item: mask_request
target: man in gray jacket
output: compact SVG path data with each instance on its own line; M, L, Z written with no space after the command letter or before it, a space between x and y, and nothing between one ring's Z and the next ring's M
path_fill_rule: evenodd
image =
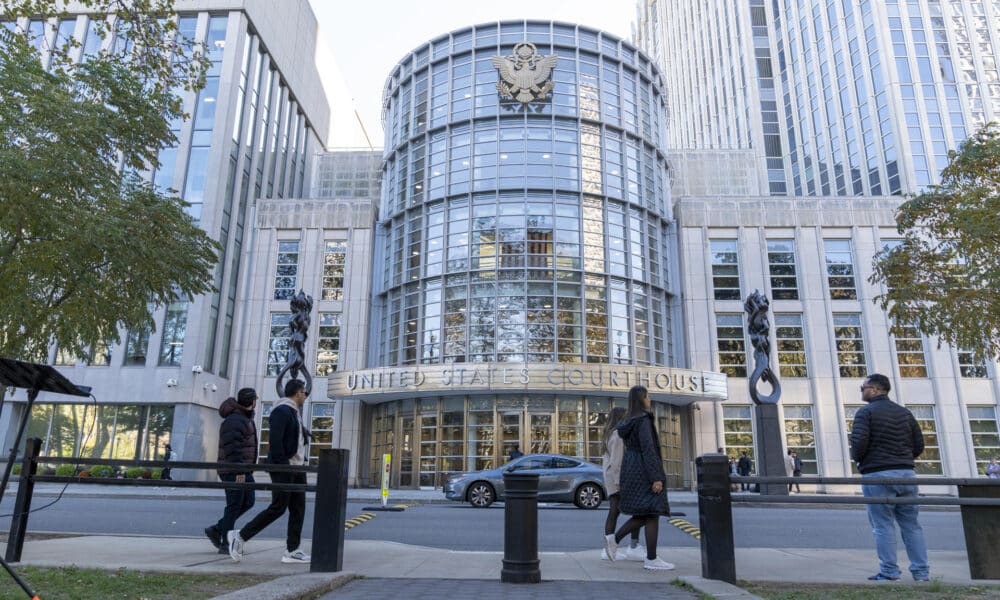
M909 410L891 401L887 395L891 388L888 378L880 374L870 374L861 386L862 399L868 404L856 413L850 437L851 455L863 477L875 480L882 478L915 478L914 461L924 450L923 435L915 418ZM911 573L915 581L930 581L926 544L918 518L919 507L915 504L867 504L867 513L873 529L880 566L880 572L867 578L871 580L897 580L901 576L897 561L895 524L898 523L910 563ZM861 486L865 497L916 498L918 485L878 484L874 482Z

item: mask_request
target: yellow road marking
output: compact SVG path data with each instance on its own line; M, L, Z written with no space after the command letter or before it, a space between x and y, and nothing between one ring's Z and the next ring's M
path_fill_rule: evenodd
M700 529L684 519L676 518L668 519L668 523L674 526L683 532L690 535L696 539L700 540L701 536Z
M346 531L356 526L375 518L376 515L372 513L363 513L359 515L350 519L345 520L345 531Z

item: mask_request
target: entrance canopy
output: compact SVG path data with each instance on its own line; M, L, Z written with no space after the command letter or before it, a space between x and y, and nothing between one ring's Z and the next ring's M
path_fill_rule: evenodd
M660 367L649 367L626 365L552 363L455 363L446 365L420 365L337 372L328 375L328 397L354 397L371 404L420 395L451 395L477 393L569 393L581 395L625 395L633 385L644 385L654 400L682 406L698 401L723 401L727 399L726 375L720 373Z

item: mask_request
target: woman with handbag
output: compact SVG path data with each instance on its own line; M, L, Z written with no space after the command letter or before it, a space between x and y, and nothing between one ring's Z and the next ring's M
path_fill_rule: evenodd
M604 429L603 438L605 452L603 456L602 465L605 487L607 491L609 507L605 525L605 534L614 534L620 512L618 507L619 503L619 484L621 467L624 451L624 444L617 431L617 427L625 420L626 410L621 407L614 407L610 412ZM635 529L631 534L630 547L624 552L620 552L617 556L609 557L606 550L602 550L602 560L645 560L646 552L645 548L639 545L639 530Z
M663 469L659 440L654 421L647 389L642 386L634 386L629 390L628 415L617 430L625 445L620 475L619 504L620 511L631 516L616 533L605 535L605 549L609 558L616 556L619 542L641 527L645 527L646 545L646 557L643 568L651 570L674 570L674 565L666 562L656 556L659 519L660 515L669 515L669 506L665 487L665 473Z

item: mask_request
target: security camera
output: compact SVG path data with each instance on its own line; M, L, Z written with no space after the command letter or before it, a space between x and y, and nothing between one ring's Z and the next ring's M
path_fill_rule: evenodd
M214 392L218 389L216 384L212 383L206 383L202 388L206 391Z
M201 365L194 365L192 368L192 373L196 374L200 374L204 371Z
M178 382L176 378L171 378L166 381L167 388L168 387L172 388L178 386Z

